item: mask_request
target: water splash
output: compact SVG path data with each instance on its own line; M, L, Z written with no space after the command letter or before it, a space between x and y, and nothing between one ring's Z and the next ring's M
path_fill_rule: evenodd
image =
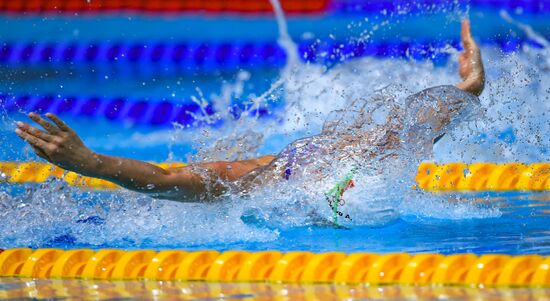
M21 191L10 187L0 194L0 247L41 246L63 242L74 245L115 246L141 245L176 246L239 241L264 241L276 239L280 229L301 226L329 224L332 213L324 194L351 169L356 160L336 161L320 156L309 158L316 161L308 168L296 169L302 175L289 181L275 181L269 185L247 192L245 196L228 195L226 199L213 204L186 204L153 200L144 196L128 192L96 194L70 189L57 182ZM193 132L177 127L172 133L161 132L150 134L146 143L165 144L180 140L191 140L198 150L188 161L235 160L257 156L265 145L275 154L298 137L309 136L331 130L341 132L347 128L342 125L328 126L345 111L357 118L358 112L352 112L354 101L363 100L372 122L361 130L368 130L386 121L381 99L393 98L397 103L408 95L431 86L457 82L456 51L445 68L435 68L432 63L366 57L342 63L330 69L292 59L293 51L289 52L289 63L267 91L259 95L245 95L243 85L251 78L249 73L242 71L233 83L225 84L219 94L213 97L216 115L198 115L201 125L223 123L223 128L200 127ZM496 48L484 47L482 51L487 64L488 81L486 91L480 98L482 107L487 110L485 117L456 124L434 148L433 158L439 161L549 161L549 143L550 75L540 58L548 59L548 45L541 48L525 48L518 52L503 54ZM410 189L415 163L396 159L381 166L365 159L355 180L356 186L346 192L344 209L353 219L344 226L368 225L380 227L398 219L414 217L448 219L463 219L497 217L501 214L498 208L475 200L448 201L455 196L435 196ZM284 109L272 111L272 118L258 118L258 108L268 109L284 100ZM248 108L239 112L232 111L229 105L233 99L244 100ZM282 46L292 42L284 26L279 23ZM129 143L113 136L97 142L112 145ZM198 90L196 100L206 111L205 97ZM281 179L284 163L269 177ZM325 137L318 143L329 145L337 142ZM279 21L285 23L280 10L274 3ZM135 136L133 141L143 143L144 137ZM429 159L429 153L422 157Z
M281 5L278 0L269 0L272 6L276 17L278 27L279 37L278 41L282 48L284 49L287 56L287 61L286 68L294 68L299 65L298 50L296 45L289 34L286 19Z
M500 14L501 18L508 22L508 23L512 24L516 26L523 31L527 38L541 46L542 46L544 55L542 57L543 69L550 69L550 42L546 40L543 36L539 34L530 26L526 24L517 21L512 18L509 13L501 9ZM527 45L524 49L525 51L529 51L529 46Z

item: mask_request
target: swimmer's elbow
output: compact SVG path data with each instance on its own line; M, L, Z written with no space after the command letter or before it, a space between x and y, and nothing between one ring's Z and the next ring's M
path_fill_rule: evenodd
M201 200L205 192L204 184L201 177L193 173L188 166L185 167L164 169L162 173L157 175L155 178L148 181L147 187L140 187L143 189L137 189L138 192L144 193L154 198L159 199L183 202L197 202Z
M485 81L484 77L477 79L468 79L456 85L457 88L464 91L479 97L482 93L484 89L485 85Z

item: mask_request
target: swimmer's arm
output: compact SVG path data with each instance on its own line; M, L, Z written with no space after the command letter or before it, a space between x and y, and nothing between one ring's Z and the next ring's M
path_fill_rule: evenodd
M29 117L44 128L44 131L22 122L17 123L16 134L30 144L38 156L66 170L72 171L83 175L107 180L134 191L150 193L161 193L173 188L177 179L171 172L151 164L135 160L102 155L93 152L85 146L77 134L55 115L51 114L45 114L53 123L47 121L37 114L30 112ZM203 187L199 177L182 173L179 177L185 187L180 188L190 196L194 193L199 193Z
M466 20L462 22L461 34L461 38L464 50L459 57L459 73L463 81L456 85L457 88L475 95L478 96L482 93L485 83L485 74L480 50L471 34L470 26L470 22Z
M255 159L236 161L232 162L224 161L201 163L194 163L187 166L165 169L168 174L167 179L167 187L160 192L154 195L160 198L173 199L183 201L182 197L193 200L210 196L218 196L224 192L227 186L219 182L220 179L227 183L236 181L248 174L255 169L264 167L270 164L276 157L271 155L267 155Z
M76 133L55 115L49 113L45 115L55 124L50 123L35 113L30 113L29 117L43 127L45 132L22 122L17 122L16 134L29 143L38 156L64 169L76 172L83 175L107 180L131 190L150 194L155 197L186 201L194 201L209 193L218 194L224 191L216 185L216 181L205 182L204 177L193 171L194 167L205 170L211 176L231 181L235 180L254 169L268 164L274 159L271 155L252 160L233 162L225 162L205 163L173 169L166 169L141 161L97 154L86 147Z
M81 173L88 176L105 179L131 190L149 194L153 197L181 201L195 201L212 196L217 196L223 193L226 187L217 180L234 181L256 168L269 164L274 157L266 156L250 160L231 162L219 162L197 163L182 167L164 169L155 165L145 162L117 157L94 154L95 166Z
M461 37L464 50L459 57L459 73L463 81L455 85L459 89L477 96L481 95L485 84L485 74L482 60L480 50L473 38L471 34L469 21L466 20L462 22ZM440 131L444 126L450 122L451 115L454 113L446 102L442 101L438 101L437 106L438 117L432 125L436 131ZM416 117L417 122L424 123L429 120L433 120L434 114L434 108L428 107L418 110ZM454 99L459 103L463 102L463 99Z

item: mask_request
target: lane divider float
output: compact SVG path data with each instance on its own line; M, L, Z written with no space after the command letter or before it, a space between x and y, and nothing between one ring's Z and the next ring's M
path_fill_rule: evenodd
M235 1L213 0L197 0L191 1L169 0L151 0L143 1L121 0L105 0L91 1L69 0L54 2L46 0L20 1L0 0L0 11L12 13L85 13L92 14L130 12L151 13L202 13L213 14L228 13L251 14L271 14L273 9L268 0ZM358 13L374 13L395 14L405 10L413 12L434 9L434 0L420 0L409 3L390 0L367 1L357 0L281 0L281 6L287 14L308 14L331 13L343 14ZM462 0L458 3L466 3L475 8L503 9L511 11L520 10L526 13L545 13L550 12L550 6L541 1L535 2L511 0L486 0L466 1Z
M121 188L119 186L111 182L104 180L90 177L86 177L73 172L66 171L52 164L39 162L0 162L0 182L17 183L41 183L51 178L55 178L62 179L70 185L85 189L91 189L108 190ZM181 163L160 163L156 165L162 168L174 168L184 166L187 164Z
M417 188L434 192L467 191L550 191L550 163L534 163L530 164L518 163L507 163L503 164L489 163L452 163L440 164L425 162L419 165L416 177ZM61 179L71 185L86 189L118 189L117 185L105 180L81 176L73 172L68 172L51 164L38 162L0 162L0 182L15 183L44 182L52 177ZM185 163L161 163L157 165L163 168L172 168L185 166Z
M550 190L550 163L537 163L527 164L516 162L502 164L490 163L452 163L440 164L425 162L419 165L416 180L418 187L428 191L544 191Z
M62 115L70 115L74 117L101 118L110 122L122 122L132 124L145 124L155 126L166 126L173 127L175 123L187 128L205 126L220 126L222 121L213 121L207 123L199 117L215 115L216 111L211 103L199 104L192 99L172 103L165 98L154 100L139 98L128 98L118 97L110 98L93 96L89 97L62 96L49 94L36 96L28 95L11 96L0 94L0 109L4 109L8 113L25 113L32 112L41 113L50 112ZM236 102L229 107L229 111L236 120L244 114L265 117L280 105L273 101L269 107L250 109L246 103Z
M39 113L52 112L57 114L91 118L103 118L108 121L122 121L134 124L144 124L156 126L173 126L173 122L179 124L187 128L196 125L202 125L194 116L194 114L201 116L206 113L210 115L215 114L211 104L202 109L199 105L191 100L180 103L173 103L163 100L152 102L142 99L83 97L45 95L39 96L23 95L15 97L0 95L0 107L4 108L8 113L19 112L35 112ZM267 110L259 110L258 114L262 116L266 114ZM234 105L235 110L242 110L242 106Z
M59 67L70 66L84 73L91 68L97 76L104 77L103 70L123 76L147 76L158 73L169 74L186 74L195 76L220 72L235 72L242 69L281 69L287 61L287 55L282 47L275 41L258 42L258 41L239 40L219 42L206 41L150 42L141 42L113 41L60 43L44 41L0 41L0 63L9 67ZM298 41L298 57L306 63L317 63L330 65L354 58L365 57L385 57L411 59L418 61L430 60L443 64L450 56L440 50L450 46L460 50L460 40L450 39L442 42L426 39L414 42L404 41L336 41L332 40ZM481 42L498 46L505 52L519 51L522 45L528 44L533 47L543 47L523 37L516 37L512 39L493 38Z
M101 249L96 251L89 249L77 249L73 250L16 248L4 250L0 255L0 277L124 280L159 280L182 281L231 282L310 283L327 283L350 284L362 283L374 285L389 284L420 285L455 285L475 287L480 286L503 286L550 287L550 258L537 255L527 255L513 256L498 254L475 255L471 254L459 254L447 255L426 253L422 254L393 253L387 254L361 253L347 254L339 252L319 253L299 251L284 253L273 251L250 252L234 250L221 253L217 251L209 250L189 252L180 250L163 250L158 252L151 250L137 250L127 251L115 249Z
M144 1L122 0L103 0L91 1L69 0L55 2L46 0L20 1L0 0L0 12L23 13L92 13L96 14L101 13L133 12L150 13L229 13L252 14L271 14L273 9L268 0L235 1L215 0L196 0L192 1L170 0L150 0ZM285 12L292 14L313 14L326 11L329 1L327 0L281 0L281 5Z
M282 47L275 41L261 41L242 40L220 42L206 41L178 41L140 42L116 41L106 42L86 41L67 43L59 43L47 41L21 41L0 41L0 63L10 67L54 67L72 66L70 68L87 67L79 71L85 71L90 66L100 69L93 73L103 77L102 66L107 66L108 71L132 76L156 73L172 73L193 75L217 73L221 71L234 72L243 69L277 69L283 67L287 60L287 55ZM332 40L298 41L298 56L303 62L332 64L355 58L369 56L413 59L420 61L428 59L443 62L451 56L439 50L449 46L460 49L459 41L453 39L441 42L425 39L416 42L402 41L336 41ZM518 38L514 40L506 40L507 43L513 42L514 48L518 48L527 40ZM504 50L510 47L503 44L500 39L483 41L492 44L497 44Z
M408 2L398 2L391 0L366 1L360 0L333 0L332 7L333 11L341 13L378 13L383 11L389 14L396 13L404 9L411 12L424 11L432 11L438 6L434 6L434 2L427 0ZM546 13L550 12L550 5L542 1L533 3L528 1L506 0L480 0L468 1L460 0L456 3L469 4L473 10L485 8L497 10L508 10L506 11L520 10L525 13L534 14Z
M0 63L10 66L34 66L38 67L53 66L59 67L70 66L74 68L80 66L93 66L97 68L104 66L117 67L109 71L119 71L128 70L134 75L149 74L153 72L174 72L185 74L209 73L223 71L238 71L239 69L262 68L270 69L283 67L286 60L286 55L283 49L275 41L261 42L243 40L226 42L201 41L155 42L130 42L121 40L110 42L80 42L64 43L32 41L1 41L0 46ZM301 43L302 48L313 45Z

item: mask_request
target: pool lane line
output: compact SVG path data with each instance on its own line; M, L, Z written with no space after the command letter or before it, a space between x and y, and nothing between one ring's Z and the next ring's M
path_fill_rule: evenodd
M51 178L61 179L70 185L85 189L110 190L119 189L119 186L111 182L101 179L83 176L76 173L64 170L52 164L39 162L0 162L0 183L4 182L11 183L42 183ZM162 168L175 168L185 166L185 163L172 162L154 164Z
M416 185L412 188L435 192L458 192L503 191L550 191L550 163L544 162L528 164L515 162L498 164L489 162L471 163L448 163L440 164L429 162L424 162L419 165L416 177ZM81 176L73 172L69 172L47 163L37 162L0 162L0 182L13 183L42 183L52 177L61 179L71 185L86 189L110 190L120 188L116 184L100 179ZM163 168L185 166L185 163L160 163L157 165Z
M63 14L92 15L130 13L153 14L166 14L170 15L185 14L217 15L221 14L256 15L271 15L273 10L268 0L258 1L199 0L191 1L168 1L164 0L128 1L113 0L95 1L68 0L58 2L45 0L23 1L0 0L0 12L11 14ZM365 1L351 0L344 1L340 0L281 0L282 7L287 14L296 15L345 14L356 14L375 13L387 15L398 14L405 10L412 14L419 11L434 9L434 0L418 0L410 3L391 0ZM460 0L452 3L454 5L467 5L472 8L488 8L496 10L501 9L512 11L518 11L529 14L545 13L550 12L550 5L544 5L544 1L490 0L480 0L472 1ZM441 5L442 7L455 8L449 5L445 6Z
M35 112L39 113L50 112L58 114L89 118L98 118L112 122L126 122L132 124L143 124L155 126L173 127L175 122L185 128L204 125L205 121L197 120L194 116L206 114L212 116L215 112L212 104L200 105L190 100L174 103L161 99L153 101L137 98L128 98L116 97L112 98L94 97L82 97L45 95L37 96L28 95L12 96L0 94L0 107L8 113ZM236 116L246 109L244 103L234 103L229 111ZM261 108L249 112L262 117L269 114L269 109ZM220 126L220 122L208 125L213 127ZM277 107L274 103L270 109L270 111Z
M275 40L263 41L244 40L222 41L199 40L159 41L155 42L145 41L77 41L69 43L62 42L14 40L16 41L0 41L0 63L5 67L35 67L39 68L50 67L62 68L66 66L84 73L88 70L96 70L93 74L103 78L105 72L96 72L106 68L112 73L122 76L148 76L152 74L175 74L196 76L200 74L209 74L221 72L235 72L241 69L271 70L285 67L287 55L282 47ZM416 41L386 40L377 41L305 40L297 42L298 55L303 62L324 64L330 66L345 61L362 57L400 58L419 61L431 60L439 66L444 65L451 56L441 49L451 46L456 49L461 49L459 39L449 38L442 41L427 38ZM480 43L497 47L506 53L520 50L523 45L541 49L545 47L523 36L509 38L485 38Z
M25 14L82 14L87 15L130 13L163 14L180 14L184 13L205 14L228 14L257 15L271 15L273 10L268 0L258 1L197 0L193 1L171 1L163 0L129 1L112 0L94 1L68 0L57 2L46 0L22 1L0 0L0 12L16 14L24 13ZM328 0L281 0L285 13L305 15L318 14L327 11L330 1Z
M429 162L425 162L419 165L416 181L419 188L429 191L445 192L446 191L550 191L550 162L531 163L531 164L516 162L504 163L500 164L488 162L473 163L469 164L463 163L452 163L438 164Z
M550 258L537 255L524 255L514 256L498 254L475 255L471 254L459 254L447 255L428 253L419 254L393 253L386 254L360 253L347 254L340 252L316 253L301 251L283 253L276 251L251 252L235 250L222 252L207 250L190 252L182 250L134 250L102 249L98 250L84 249L65 250L57 249L37 249L19 248L3 250L0 254L0 277L7 277L120 280L137 280L141 279L175 281L299 283L323 283L385 285L390 284L413 285L448 285L477 287L481 286L506 287L550 287Z

